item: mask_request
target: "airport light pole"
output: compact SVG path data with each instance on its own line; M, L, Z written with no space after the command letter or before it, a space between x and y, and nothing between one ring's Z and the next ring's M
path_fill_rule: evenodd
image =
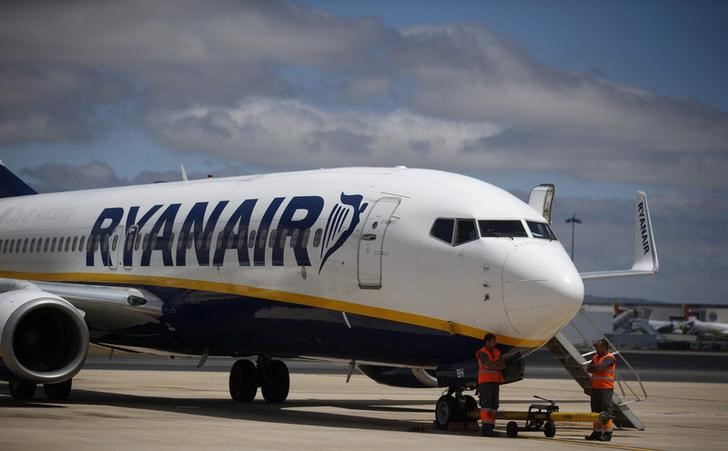
M581 224L582 222L581 220L575 217L575 212L572 212L572 217L566 220L566 223L571 223L572 227L571 242L571 260L574 261L574 236L575 224Z

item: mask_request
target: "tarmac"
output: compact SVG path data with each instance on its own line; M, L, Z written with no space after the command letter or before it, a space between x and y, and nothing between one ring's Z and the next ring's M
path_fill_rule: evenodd
M128 358L112 364L104 359L93 358L74 379L74 388L68 401L63 403L44 401L41 388L33 402L18 402L11 399L5 384L0 383L0 450L197 449L317 450L402 449L434 450L451 449L553 450L608 449L643 450L723 450L728 447L728 384L716 377L715 382L675 381L645 381L648 399L630 406L646 426L644 431L629 429L615 431L613 441L606 443L587 442L582 438L590 432L591 424L558 422L556 436L548 439L540 432L521 432L518 438L484 438L475 430L440 431L433 426L435 400L441 395L442 389L404 389L380 385L362 375L354 374L347 385L343 366L291 363L291 390L288 400L281 405L263 402L260 392L253 403L239 404L230 400L227 388L227 361L212 362L213 371L188 371L191 362L175 363L162 371L154 365L165 360ZM531 378L501 388L501 410L525 411L537 395L556 400L562 411L589 411L588 399L573 380L561 377ZM495 428L505 431L504 421ZM721 363L727 357L716 356Z

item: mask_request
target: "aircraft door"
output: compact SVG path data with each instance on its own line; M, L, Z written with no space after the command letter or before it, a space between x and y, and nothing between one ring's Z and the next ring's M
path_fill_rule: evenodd
M360 237L358 253L358 282L361 289L380 289L382 284L382 268L383 246L385 235L391 221L391 217L400 202L400 198L382 198L377 201L369 212Z

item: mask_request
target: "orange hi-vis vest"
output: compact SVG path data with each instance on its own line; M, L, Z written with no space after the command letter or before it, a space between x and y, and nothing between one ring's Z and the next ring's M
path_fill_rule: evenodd
M478 373L478 383L487 383L491 382L498 383L503 383L504 381L501 371L495 368L495 363L500 359L501 353L497 347L493 349L492 353L484 346L476 352L476 359L479 368ZM487 361L491 362L490 367L482 364L481 357L483 353Z
M613 389L614 387L616 363L616 360L611 353L607 353L601 357L595 355L592 360L592 365L599 365L605 358L612 358L613 362L609 367L593 371L591 387L597 389Z

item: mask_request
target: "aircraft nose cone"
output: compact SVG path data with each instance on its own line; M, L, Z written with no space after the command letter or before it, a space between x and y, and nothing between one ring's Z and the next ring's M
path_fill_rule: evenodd
M553 242L540 244L530 243L518 247L507 256L503 269L503 292L506 315L512 327L524 338L535 340L548 340L567 323L571 320L578 311L583 301L584 289L582 281L576 269L566 253L558 243Z

